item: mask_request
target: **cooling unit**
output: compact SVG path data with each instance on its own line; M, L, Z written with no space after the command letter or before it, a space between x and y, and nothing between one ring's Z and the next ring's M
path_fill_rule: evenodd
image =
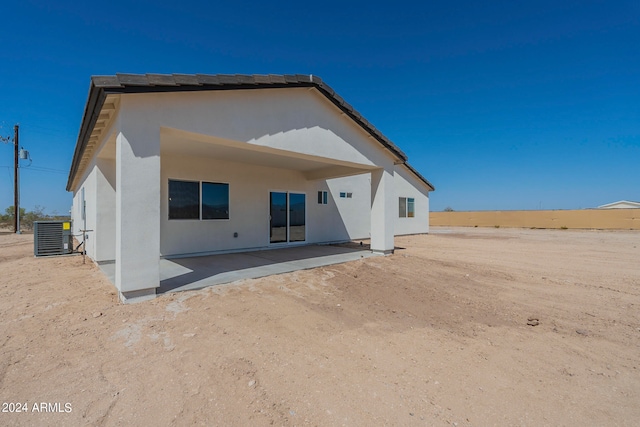
M35 256L62 255L71 254L73 246L71 221L36 221L34 224L34 252Z

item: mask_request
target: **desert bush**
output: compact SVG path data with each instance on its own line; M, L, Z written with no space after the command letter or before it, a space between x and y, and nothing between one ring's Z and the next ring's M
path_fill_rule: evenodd
M57 219L63 220L64 219L68 219L68 216L60 216L55 211L50 215L45 212L45 207L38 205L36 205L33 210L27 212L25 208L20 208L20 228L24 230L32 230L35 221L39 221ZM4 214L0 214L0 226L7 228L13 227L14 219L14 207L12 206L6 208Z

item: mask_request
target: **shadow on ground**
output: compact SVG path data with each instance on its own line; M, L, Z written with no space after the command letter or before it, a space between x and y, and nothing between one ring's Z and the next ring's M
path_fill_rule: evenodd
M209 286L241 280L261 277L345 262L368 257L373 255L369 250L347 247L343 245L311 245L306 246L238 253L171 259L161 259L160 264L160 286L157 290L158 294L168 292L198 289Z

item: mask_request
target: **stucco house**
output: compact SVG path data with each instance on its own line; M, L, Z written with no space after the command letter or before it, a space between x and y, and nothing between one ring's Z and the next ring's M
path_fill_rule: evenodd
M115 263L115 284L122 300L154 294L159 284L159 259L166 258L345 241L370 238L372 251L387 254L394 250L394 236L429 232L429 192L435 188L407 163L407 156L316 75L143 75L93 76L67 183L67 190L73 192L72 214L74 234L87 229L86 253L97 263Z

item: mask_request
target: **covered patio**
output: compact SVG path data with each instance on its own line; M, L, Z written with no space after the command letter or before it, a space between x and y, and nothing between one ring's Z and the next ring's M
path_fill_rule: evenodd
M159 264L160 274L160 286L157 290L157 294L192 290L244 280L291 272L363 259L376 255L365 244L360 248L356 249L340 245L307 245L309 246L290 247L279 249L232 253L203 256L166 259L161 259ZM115 263L100 264L101 269L111 282L115 284Z

